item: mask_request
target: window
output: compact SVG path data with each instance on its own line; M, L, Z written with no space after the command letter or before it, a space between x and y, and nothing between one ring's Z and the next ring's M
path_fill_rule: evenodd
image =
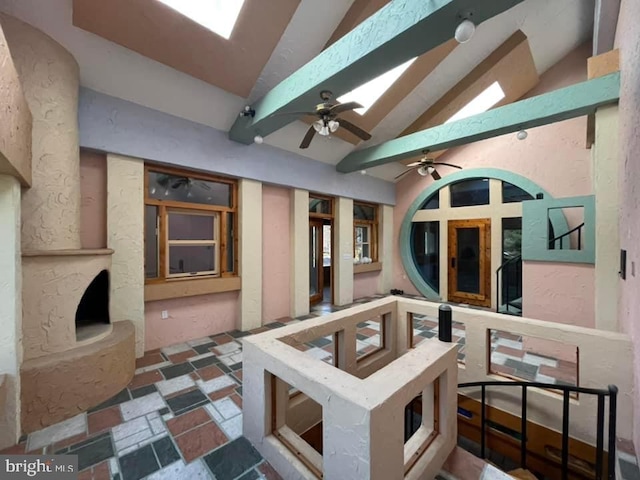
M428 222L413 222L411 232L411 247L417 269L422 277L434 291L439 292L440 261L440 240L439 221L430 221Z
M503 203L514 203L523 201L532 200L534 197L522 189L510 183L502 181L502 199Z
M489 205L489 179L472 179L470 180L466 180L450 185L451 207L458 207L480 205Z
M470 117L487 111L503 99L505 98L504 92L498 82L492 84L445 122L448 123Z
M235 237L237 213L236 209L237 185L235 181L196 173L152 167L146 168L145 219L145 275L148 283L152 283L189 278L235 276L237 269L237 242Z
M356 264L377 262L377 212L378 208L376 205L354 202L353 216L354 218L354 259Z
M244 3L244 0L159 0L159 1L199 24L219 35L226 39L230 38L237 19Z

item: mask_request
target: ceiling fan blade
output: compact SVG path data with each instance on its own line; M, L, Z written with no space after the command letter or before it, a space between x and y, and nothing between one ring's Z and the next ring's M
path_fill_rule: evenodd
M348 121L343 119L338 119L339 124L347 130L363 140L369 140L372 136L367 132Z
M412 168L407 170L406 170L395 177L394 180L396 180L413 171L414 170L416 169Z
M420 166L424 163L421 159L420 161L416 161L408 164L405 166L410 167Z
M434 180L436 180L436 181L441 179L441 177L435 169L434 169L432 173L431 171L431 175Z
M457 165L447 163L443 162L439 162L435 163L438 165L442 165L451 167L459 169L462 169L462 167Z
M337 114L351 110L357 109L359 108L363 108L363 106L357 102L353 101L354 102L350 102L337 104L331 107L330 112L332 114Z
M307 130L307 131L299 147L300 149L304 149L308 148L316 132L316 131L313 125Z

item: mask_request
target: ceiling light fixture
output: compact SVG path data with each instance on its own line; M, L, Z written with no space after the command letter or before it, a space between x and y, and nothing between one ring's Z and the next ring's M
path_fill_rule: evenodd
M262 136L260 135L256 135L254 138L254 142L257 144L262 144L264 140Z
M426 176L430 175L430 173L429 168L433 168L434 167L421 166L417 171L420 176Z
M323 136L327 136L336 131L339 126L339 122L332 120L328 121L322 120L318 120L313 123L313 126L317 133Z
M362 170L360 171L361 175L366 175L367 173L367 171L366 170Z
M528 136L528 132L525 130L520 130L517 134L516 136L518 140L525 140Z
M457 27L455 31L455 38L460 44L464 44L470 40L474 34L476 28L474 23L468 19L464 19Z
M253 118L255 115L255 110L253 109L248 105L244 107L243 112L242 110L239 114L239 117L249 117Z

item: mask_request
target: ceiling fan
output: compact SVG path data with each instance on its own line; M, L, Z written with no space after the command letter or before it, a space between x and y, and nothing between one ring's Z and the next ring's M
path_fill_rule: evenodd
M317 118L306 133L299 147L300 149L307 149L316 133L323 136L327 136L334 132L340 127L342 127L364 141L369 140L372 136L367 132L347 120L338 118L338 115L344 112L364 107L357 102L335 103L330 102L333 95L330 91L323 90L319 93L323 103L316 105L314 111L294 112L282 112L275 115L294 115L313 116Z
M414 170L417 170L418 174L422 176L431 175L434 180L438 180L442 178L436 170L436 166L446 166L459 169L463 169L460 166L443 162L437 162L433 159L426 157L430 150L425 150L423 153L423 158L419 160L406 165L409 169L396 176L394 180L396 180L400 178Z

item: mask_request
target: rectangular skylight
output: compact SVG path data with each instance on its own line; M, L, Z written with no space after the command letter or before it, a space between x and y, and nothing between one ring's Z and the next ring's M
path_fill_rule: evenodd
M364 108L353 110L362 115L377 101L410 66L415 61L416 57L394 68L353 90L343 95L337 99L340 103L355 101L363 105Z
M486 112L500 101L506 97L499 83L497 81L492 84L445 122L446 123L459 120L481 113Z
M159 1L215 33L227 39L229 39L245 0L159 0Z

